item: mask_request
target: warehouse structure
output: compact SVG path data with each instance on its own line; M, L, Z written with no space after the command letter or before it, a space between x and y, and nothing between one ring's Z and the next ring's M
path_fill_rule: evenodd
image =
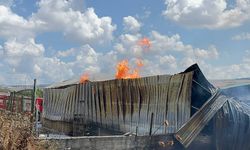
M85 134L85 126L95 126L113 131L118 131L122 133L134 133L139 136L146 136L150 137L156 135L174 136L177 144L182 145L183 149L191 147L193 141L203 133L209 140L208 146L218 149L250 149L250 143L249 142L250 128L249 120L250 116L250 108L245 104L239 102L219 89L216 88L208 82L196 63L181 73L173 75L165 75L123 80L114 80L94 82L87 82L79 85L78 81L62 83L46 88L44 92L44 101L43 124L49 128L68 133L74 133L74 120L78 119L82 120L82 130L77 130Z

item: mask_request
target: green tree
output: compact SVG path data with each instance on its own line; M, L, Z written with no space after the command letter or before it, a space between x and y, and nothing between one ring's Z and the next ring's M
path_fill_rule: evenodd
M36 90L36 97L44 98L43 97L43 90L39 88Z

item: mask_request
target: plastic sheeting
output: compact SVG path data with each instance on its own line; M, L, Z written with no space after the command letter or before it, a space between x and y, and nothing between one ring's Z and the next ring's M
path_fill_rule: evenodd
M214 136L216 147L217 150L249 150L250 148L250 108L247 104L237 102L235 99L229 99L218 112L214 119L215 124L214 129Z

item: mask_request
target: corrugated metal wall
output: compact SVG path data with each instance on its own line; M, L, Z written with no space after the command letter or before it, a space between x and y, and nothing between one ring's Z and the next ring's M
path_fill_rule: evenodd
M152 133L156 134L169 133L173 133L185 123L190 118L191 100L191 92L193 72L186 73L171 76L167 75L155 76L136 79L118 80L114 80L98 82L89 82L68 87L64 89L45 89L44 112L44 117L51 120L72 121L74 114L84 114L87 121L91 123L95 123L108 128L125 132L136 132L136 128L138 125L138 134L145 135L149 133L151 114L154 114ZM163 126L165 120L168 120L169 126Z
M68 122L73 120L74 110L75 112L75 107L77 106L78 100L75 98L77 93L76 92L76 85L75 85L62 89L45 89L44 92L44 101L43 106L44 104L43 116L44 118L56 121L66 121Z

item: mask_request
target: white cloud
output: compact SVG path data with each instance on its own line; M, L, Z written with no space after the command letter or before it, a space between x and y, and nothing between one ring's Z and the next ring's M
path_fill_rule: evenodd
M47 81L47 82L51 82L60 81L70 78L73 76L74 76L74 71L73 73L72 69L68 63L66 63L55 57L50 58L46 57L41 57L37 60L39 61L33 64L36 64L33 66L37 66L39 68L38 70L40 74L39 73L39 77ZM34 69L32 73L30 73L28 74L33 74L34 70L35 72L37 68L32 68Z
M246 33L242 33L238 35L233 36L232 39L233 40L250 40L250 33L244 32Z
M38 75L42 74L42 70L36 63L34 66L34 72L36 76L40 76Z
M139 57L143 55L143 51L142 47L138 45L138 41L142 38L141 34L121 34L119 38L119 42L114 44L114 48L118 53L127 57L135 57L133 56Z
M69 1L63 0L42 0L38 2L38 9L36 13L34 13L27 19L14 13L9 7L0 4L0 36L6 39L13 38L21 39L34 38L38 33L51 32L62 32L65 37L73 41L80 42L81 44L92 43L96 44L99 43L103 43L109 41L113 39L113 32L116 28L116 25L113 25L111 17L98 17L93 8L88 8L84 11L75 6L81 2L78 0L73 0Z
M138 33L134 34L124 34L120 35L118 42L114 44L114 50L117 54L118 59L128 59L131 63L134 58L139 58L143 60L144 64L142 71L144 75L150 75L150 73L154 74L175 73L184 69L194 63L202 63L211 60L219 58L219 53L215 46L211 46L207 49L195 48L191 45L183 43L181 39L180 35L176 34L171 36L163 35L156 31L151 31L148 37L151 44L151 46L145 49L138 44L138 41L142 39L142 35Z
M109 41L113 39L113 32L116 28L116 25L113 25L111 17L98 17L95 12L93 8L89 8L82 12L77 9L73 9L72 4L75 1L55 0L41 0L38 4L39 8L37 13L33 14L32 20L38 20L46 25L47 31L56 31L61 32L70 40L79 42L83 44L90 43L103 43Z
M218 58L219 53L218 53L217 49L213 46L210 46L209 49L205 50L207 49L194 48L190 45L188 44L184 44L181 39L180 35L177 34L170 36L163 35L159 33L156 31L152 31L151 34L150 38L151 38L152 47L149 49L154 53L156 53L163 54L167 52L180 52L182 55L190 57L194 57L197 59L213 59Z
M163 15L167 18L180 24L184 26L192 27L205 28L213 29L220 28L236 27L241 25L246 21L250 20L250 0L235 0L236 5L232 8L228 8L228 4L226 0L185 0L165 0L166 10L163 11Z
M27 76L30 76L30 78L40 77L45 79L47 81L58 80L56 81L61 80L66 78L72 76L73 74L71 70L66 63L63 62L56 58L49 58L43 55L45 50L43 45L42 44L38 44L33 40L35 39L31 39L24 41L19 41L15 39L14 40L10 40L6 41L2 49L2 55L1 59L4 64L5 70L12 74L14 76L19 76L20 79L21 80ZM10 78L8 74L6 74L5 78ZM6 81L13 82L15 81L8 81L12 79L10 79ZM20 75L21 75L23 76L21 78Z
M111 52L104 54L96 52L89 44L99 44L113 40L113 32L116 28L116 25L113 25L111 17L98 17L93 8L84 8L82 0L42 0L37 2L38 10L29 17L25 18L13 12L9 5L0 5L0 38L5 39L4 44L0 48L1 65L7 73L2 73L1 77L5 79L5 83L23 84L29 79L30 83L33 78L37 77L44 82L58 81L63 80L77 76L85 71L89 73L103 76L101 72L103 67L110 68L106 66L109 62L113 68L112 61L116 59L116 55ZM64 51L58 51L55 56L51 57L45 56L45 47L41 44L37 44L35 41L36 36L40 33L45 33L47 32L56 32L63 33L64 36L72 41L81 43L82 47L69 49Z
M86 45L81 47L79 52L76 57L77 62L78 61L81 61L84 65L86 64L90 65L91 64L95 64L98 60L98 56L101 55L96 52L95 51L93 48L88 45Z
M179 52L190 53L190 51L193 51L193 49L191 45L184 45L181 39L180 35L176 34L172 36L169 36L163 35L156 31L152 31L150 34L151 41L152 45L151 50L154 52L159 52L159 53L167 51L175 51Z
M10 75L18 79L18 82L26 82L27 75L29 79L36 77L45 82L54 82L67 79L78 76L85 71L90 74L91 79L97 79L97 80L114 78L116 63L123 59L128 59L132 66L138 57L144 64L141 70L143 76L147 75L168 74L176 73L182 71L187 67L198 62L206 75L210 78L219 78L244 77L250 74L249 60L247 53L243 59L242 63L228 66L211 66L208 61L219 58L219 52L214 45L207 48L198 48L184 42L179 34L169 35L165 35L155 31L149 32L147 37L150 41L151 45L147 50L138 44L141 39L145 37L140 31L141 23L131 16L124 17L124 25L126 33L119 36L113 46L113 50L99 52L92 47L91 44L101 43L109 41L113 39L113 32L116 28L110 17L101 17L97 16L93 8L83 9L78 5L80 1L76 0L71 1L55 0L42 0L38 2L38 11L28 18L22 17L12 12L10 8L4 6L0 6L0 36L6 40L4 44L0 47L0 67L5 69L11 74L1 74L0 80L7 80L4 82L15 82L10 79ZM184 17L198 17L197 20L201 23L199 27L214 28L220 28L225 26L224 23L228 21L228 27L234 26L230 17L227 18L229 12L234 13L231 9L224 10L225 1L211 3L210 1L204 0L195 1L181 0L171 4L168 15L175 15L173 19L178 22L189 22L193 26L189 19ZM82 46L78 47L73 47L63 51L57 51L56 55L52 57L46 56L44 45L35 42L35 37L41 32L56 32L63 33L66 38L71 38L71 40L80 42ZM247 11L248 5L238 2L236 6L241 8L240 11L244 10ZM201 14L197 13L206 5L216 8L213 13L208 7ZM203 19L199 19L202 15L208 16ZM218 14L220 17L214 17L213 14ZM227 19L222 20L220 15ZM180 13L180 8L183 8ZM240 24L243 22L236 22ZM245 33L244 37L247 37Z
M219 54L217 50L214 46L210 46L208 50L200 49L195 49L194 52L195 57L199 59L212 59L216 58L214 59L218 58Z
M33 62L37 60L35 59L43 55L44 51L44 49L43 45L35 43L34 39L30 39L22 43L17 42L15 38L14 40L10 40L5 43L3 49L4 61L8 63L11 67L15 68L16 71L18 69L25 70L29 69L32 65L32 61ZM20 65L23 65L24 67L20 69ZM26 65L27 67L25 67ZM29 65L30 67L28 67Z
M202 69L202 70L208 79L227 79L244 78L249 77L250 71L249 63L238 63L240 64L235 64L223 66L215 66L208 64L199 64Z
M139 31L141 27L141 23L133 17L132 16L128 16L123 18L123 22L125 30L125 31L132 32L137 32Z
M44 52L44 48L42 44L36 44L34 40L35 39L30 39L24 42L25 43L20 43L15 39L11 40L10 40L5 43L4 47L6 55L11 57L24 56L34 56L36 57L42 55Z
M176 67L177 69L177 62L175 57L171 55L166 55L164 56L159 56L159 61L161 65L166 65L170 66L170 67L175 69Z
M25 37L32 38L35 36L35 32L36 28L39 28L42 24L42 22L36 20L30 21L12 12L10 8L2 5L0 5L0 37L2 37L6 39L13 38L24 39L28 39Z
M56 56L59 57L67 57L75 55L75 49L74 48L70 48L70 49L63 51L57 51L57 52Z

